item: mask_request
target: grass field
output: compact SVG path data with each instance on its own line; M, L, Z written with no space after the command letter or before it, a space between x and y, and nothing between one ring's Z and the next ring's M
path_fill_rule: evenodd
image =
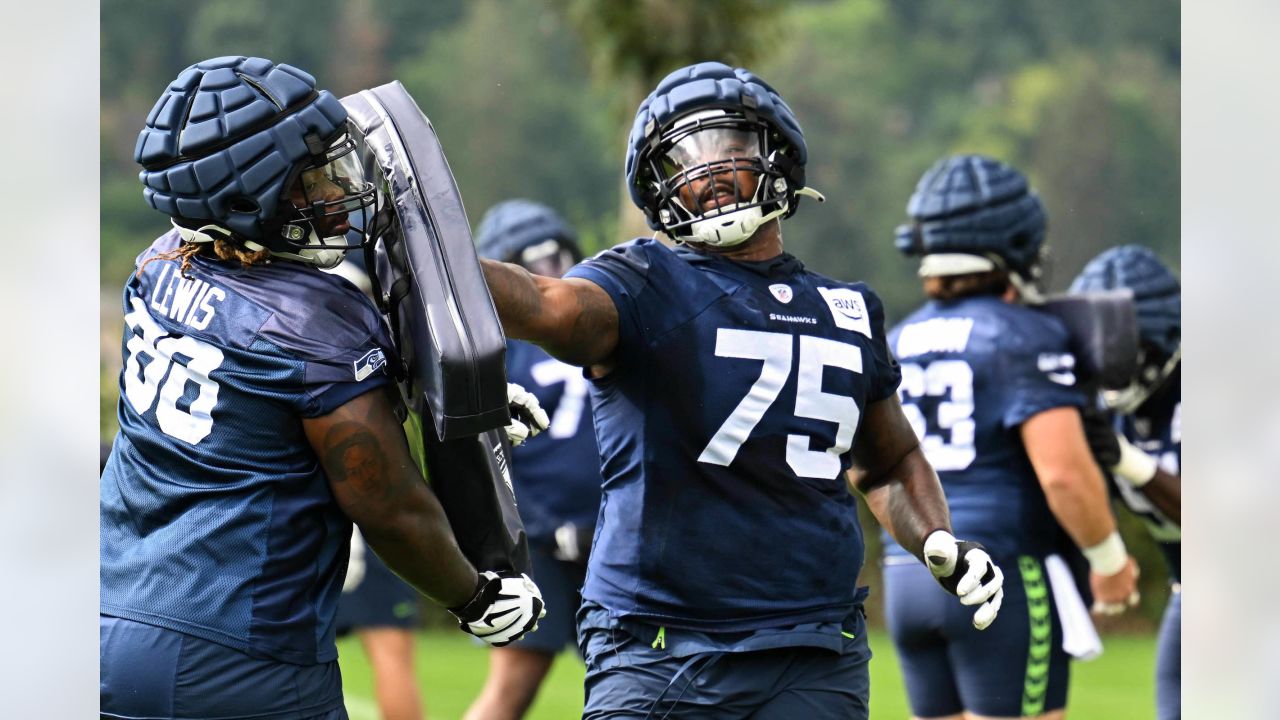
M1148 720L1154 717L1153 698L1154 635L1107 635L1106 652L1094 662L1074 664L1069 717L1091 720ZM431 720L458 720L483 683L487 665L486 651L459 632L438 630L423 632L419 637L417 670ZM575 655L567 652L558 659L527 719L532 720L563 720L581 716L583 666ZM872 631L871 638L875 658L872 662L872 720L903 720L909 716L893 650L883 631ZM353 720L378 720L370 671L357 640L346 638L338 644L349 713Z

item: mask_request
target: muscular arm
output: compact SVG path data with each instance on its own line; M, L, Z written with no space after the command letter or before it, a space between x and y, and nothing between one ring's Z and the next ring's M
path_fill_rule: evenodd
M951 530L949 512L939 480L920 448L918 440L903 412L898 398L895 394L869 406L866 410L853 449L853 465L848 476L849 484L863 494L872 512L900 545L917 557L922 558L924 539L934 529Z
M466 603L476 591L479 575L461 553L442 508L410 456L405 434L383 390L376 390L358 396L327 415L303 421L305 433L318 456L339 506L360 528L367 544L402 578L444 607L455 607Z
M1103 477L1088 446L1079 411L1072 407L1059 407L1040 412L1027 420L1019 427L1023 443L1052 512L1076 544L1082 548L1093 546L1107 538L1116 529Z
M1180 505L1181 493L1180 474L1169 473L1163 469L1157 469L1155 476L1147 483L1141 487L1141 492L1168 518L1180 526Z
M481 258L482 269L505 333L510 337L535 342L553 356L567 363L580 366L598 366L597 375L606 373L618 341L618 314L612 300L604 290L592 282L578 278L556 279L532 274L516 265Z

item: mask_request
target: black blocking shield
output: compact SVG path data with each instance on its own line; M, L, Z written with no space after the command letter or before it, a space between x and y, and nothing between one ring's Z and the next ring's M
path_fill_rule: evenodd
M506 400L505 339L480 269L463 204L433 127L398 81L342 98L356 132L361 136L365 162L373 162L381 172L394 217L378 243L376 268L370 268L375 290L380 290L402 361L409 404L425 418L430 417L440 440L470 436L505 425L510 418Z
M479 570L529 570L527 539L516 505L507 467L509 452L500 428L510 420L506 396L505 339L482 275L461 198L433 127L398 81L342 98L367 171L375 168L383 179L382 189L388 201L377 220L379 238L367 261L373 292L389 323L399 357L391 361L408 406L424 421L420 441L426 472L464 555Z
M509 448L500 430L490 430L478 436L442 441L429 431L423 433L424 454L432 487L444 510L464 556L479 570L512 570L529 573L530 567L526 534L516 506L508 468Z
M1119 389L1128 386L1136 372L1139 337L1132 295L1128 289L1055 296L1047 299L1039 308L1063 321L1070 334L1073 348L1078 361L1077 368L1087 381L1104 389Z

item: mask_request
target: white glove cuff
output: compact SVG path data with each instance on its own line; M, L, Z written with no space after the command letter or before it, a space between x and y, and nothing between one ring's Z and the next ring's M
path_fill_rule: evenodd
M959 559L957 553L957 540L951 533L939 528L928 535L922 549L926 563L934 577L948 577L954 572Z
M1150 482L1155 477L1158 467L1157 461L1152 456L1136 447L1122 435L1118 437L1120 452L1120 461L1111 468L1113 474L1134 486L1139 488Z
M1128 560L1127 551L1118 531L1113 531L1108 537L1096 545L1081 550L1087 559L1093 572L1101 576L1111 576L1123 569Z

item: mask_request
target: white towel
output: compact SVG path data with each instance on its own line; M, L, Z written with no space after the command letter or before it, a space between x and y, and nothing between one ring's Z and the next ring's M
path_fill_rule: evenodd
M1103 645L1066 562L1057 554L1046 557L1044 563L1055 602L1059 619L1063 630L1062 649L1076 659L1083 661L1093 660L1103 653Z

